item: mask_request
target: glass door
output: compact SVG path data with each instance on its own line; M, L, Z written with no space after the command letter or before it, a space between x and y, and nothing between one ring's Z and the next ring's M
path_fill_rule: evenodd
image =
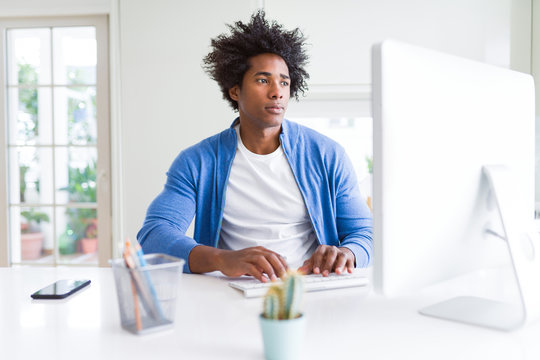
M100 92L107 86L99 85L98 42L96 26L74 26L18 27L6 29L5 49L6 53L6 78L5 93L7 125L7 169L9 244L10 264L67 264L98 265L101 246L110 247L110 195L98 191L109 173L108 118L108 103ZM103 222L107 231L100 230Z

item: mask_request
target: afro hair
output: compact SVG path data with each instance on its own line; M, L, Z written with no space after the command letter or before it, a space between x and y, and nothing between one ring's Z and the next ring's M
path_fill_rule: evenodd
M301 31L297 28L291 31L284 30L281 25L274 21L270 23L266 20L264 11L260 10L252 15L249 23L245 24L240 21L236 22L232 25L227 25L231 34L222 34L211 40L212 51L203 59L203 67L210 77L217 82L223 95L224 99L228 101L234 110L238 110L238 103L229 96L229 89L236 85L241 86L243 77L250 66L249 59L260 54L267 53L275 54L281 57L288 67L290 79L290 95L298 100L299 92L303 95L308 88L306 81L310 77L304 68L308 61L308 57L303 46L306 40Z

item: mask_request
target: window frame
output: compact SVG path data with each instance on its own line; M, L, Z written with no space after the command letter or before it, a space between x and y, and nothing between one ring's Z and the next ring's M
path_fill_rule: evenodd
M108 266L108 260L112 257L111 180L110 106L109 83L109 36L108 15L97 15L93 16L37 17L4 18L0 17L0 107L1 111L0 140L0 168L4 170L0 174L0 266L10 266L9 219L8 184L8 152L7 131L8 117L6 102L6 30L14 28L89 26L95 27L96 31L97 53L96 83L96 116L98 130L97 143L97 149L98 155L96 181L97 185L97 204L99 224L98 229L98 266ZM75 263L69 264L62 262L61 264L67 266L81 266ZM55 250L59 246L55 237L54 242ZM53 265L57 265L58 260L55 256Z

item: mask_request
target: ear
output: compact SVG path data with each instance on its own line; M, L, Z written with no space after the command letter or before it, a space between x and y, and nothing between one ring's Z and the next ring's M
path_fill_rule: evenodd
M238 85L236 85L229 89L229 95L233 100L238 101L240 90L240 89Z

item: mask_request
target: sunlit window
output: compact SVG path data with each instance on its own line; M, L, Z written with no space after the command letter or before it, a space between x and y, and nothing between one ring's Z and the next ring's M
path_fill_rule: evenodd
M95 26L66 26L68 27L10 28L6 30L6 78L8 182L10 263L68 264L72 263L98 264L98 225L97 171L98 159L97 72L97 51L96 30Z

